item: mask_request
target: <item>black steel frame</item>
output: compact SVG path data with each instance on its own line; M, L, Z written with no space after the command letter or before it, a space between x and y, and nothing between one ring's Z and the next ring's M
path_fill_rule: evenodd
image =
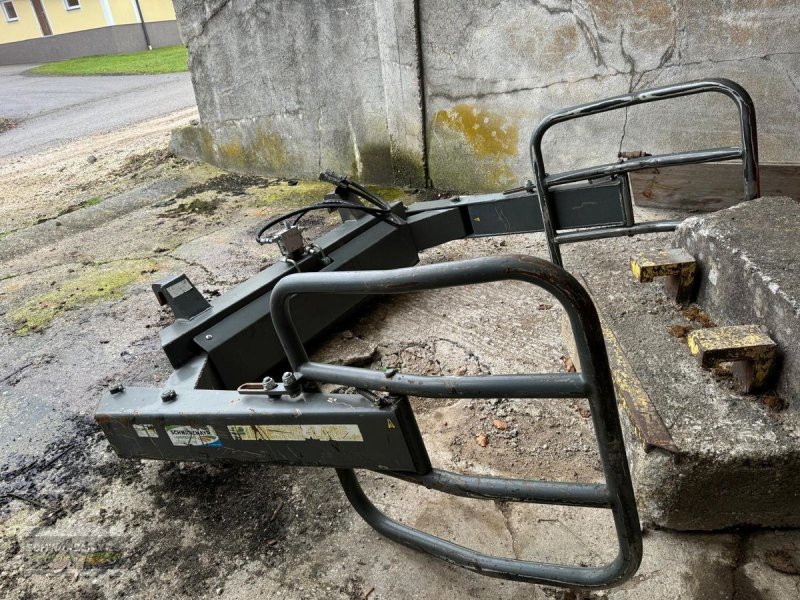
M625 223L621 226L603 226L564 233L556 218L553 190L562 185L596 178L622 176L641 169L741 159L743 164L744 200L760 197L760 189L755 109L752 99L743 87L729 79L713 78L643 90L559 110L547 115L533 131L530 141L530 156L550 258L556 265L563 266L560 248L561 244L613 237L675 230L682 220L656 221L636 224L634 219L632 205L627 201ZM700 150L637 158L628 161L595 166L557 174L547 174L542 153L541 142L546 132L556 124L600 113L627 108L635 105L709 92L722 93L735 103L739 115L741 146Z
M434 469L427 463L415 471L390 471L360 454L356 462L325 463L335 467L366 466L398 478L450 494L480 499L604 508L612 511L620 550L614 562L598 567L552 564L489 556L392 521L367 499L352 468L337 468L344 491L357 512L374 528L393 540L483 574L522 581L583 588L607 587L621 583L635 573L642 556L641 535L604 341L597 313L586 290L562 267L560 244L608 237L673 230L681 221L635 222L627 173L641 169L723 160L742 159L746 200L760 195L755 111L748 93L736 83L723 79L709 79L636 92L558 111L545 118L534 131L529 145L535 183L499 194L453 197L406 206L394 203L390 220L374 214L343 214L344 222L286 262L278 263L208 303L185 276L173 277L153 286L158 299L172 308L177 320L161 332L162 346L176 370L163 389L134 388L124 393L121 385L102 399L96 418L121 456L141 454L141 440L131 441L132 421L143 418L180 420L196 410L224 425L227 417L250 423L230 408L253 393L290 398L289 389L267 378L262 383L241 385L273 374L287 362L304 385L327 382L369 390L424 397L513 398L588 398L606 482L594 484L468 476ZM405 293L506 279L525 281L549 291L562 303L570 320L582 369L581 373L496 375L477 377L430 377L309 362L304 346L327 331L371 295ZM721 92L738 106L742 146L645 157L553 175L546 174L541 148L542 137L552 126L573 119L644 103L706 92ZM545 230L551 261L521 256L505 256L417 267L418 252L452 240ZM219 460L221 451L192 446L163 446L163 459L180 455L180 460ZM290 464L323 464L320 452L310 450ZM272 416L268 402L252 419ZM318 406L309 418L332 417ZM318 396L310 389L301 394L307 404ZM209 411L210 399L220 398L219 409ZM268 460L267 450L251 460Z
M491 556L445 540L390 519L365 496L353 469L336 469L341 483L352 506L372 527L392 540L485 575L532 583L585 588L600 588L619 584L636 573L642 554L641 534L603 335L597 312L586 290L566 271L540 258L512 255L381 271L291 274L280 281L271 294L271 311L276 331L294 373L307 382L324 382L421 397L520 398L588 398L606 483L596 484L529 480L463 475L435 469L422 475L389 471L389 475L444 492L473 498L611 509L618 538L619 553L613 562L597 567L545 563ZM364 295L405 293L510 279L522 281L544 288L562 304L569 317L582 370L578 373L506 375L463 377L439 377L397 373L388 375L367 369L311 362L290 313L290 299L308 293Z

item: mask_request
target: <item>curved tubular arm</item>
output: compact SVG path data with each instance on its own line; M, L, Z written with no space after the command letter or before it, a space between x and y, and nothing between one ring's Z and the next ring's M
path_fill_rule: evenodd
M623 540L621 531L617 529L620 545L620 552L612 562L599 567L588 567L536 562L488 555L421 531L391 519L377 508L364 493L353 469L337 469L338 477L348 499L358 514L377 531L388 538L413 549L425 552L443 560L487 576L523 582L564 587L593 588L605 588L620 584L635 574L641 559L641 536L637 524L635 534Z
M520 480L463 475L435 470L422 474L388 472L389 475L452 494L477 498L608 508L612 511L620 550L615 560L601 567L550 564L490 556L444 540L391 520L374 506L364 494L352 469L337 470L346 495L357 511L372 527L395 541L481 573L507 579L552 585L582 587L607 587L621 583L636 572L642 556L641 535L607 355L597 311L584 287L565 270L543 259L527 256L509 255L382 271L291 274L280 281L271 292L271 312L275 329L293 370L311 381L337 382L358 387L381 389L425 397L446 395L483 397L500 390L507 396L587 397L590 407L606 485ZM428 377L330 365L310 362L291 317L289 302L294 295L305 293L396 294L508 279L524 281L547 290L563 305L571 323L582 371L578 374L503 375L488 377Z
M524 480L499 477L466 475L435 469L428 473L421 475L391 471L385 474L435 490L458 496L476 499L495 500L601 508L612 508L607 486L598 484Z
M743 163L744 194L745 200L759 197L760 189L755 109L752 99L744 88L730 79L712 78L637 91L556 111L546 116L533 131L530 141L530 157L551 258L558 265L562 264L553 217L549 187L569 182L633 171L654 166L670 166L741 158ZM541 142L546 132L556 124L595 114L621 109L640 104L708 92L722 93L733 101L738 111L740 129L741 147L716 149L646 157L625 162L591 167L561 174L547 175L542 153Z

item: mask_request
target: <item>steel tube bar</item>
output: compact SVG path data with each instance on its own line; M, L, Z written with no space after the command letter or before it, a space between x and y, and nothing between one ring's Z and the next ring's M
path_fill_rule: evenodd
M555 175L547 175L541 145L545 133L556 124L586 116L672 98L710 92L723 94L733 101L738 111L741 146L735 154L732 148L678 154L689 161L726 160L741 158L743 166L744 196L745 200L759 197L760 193L755 107L751 98L745 89L731 80L719 78L700 80L637 91L556 111L545 117L532 132L529 146L531 162L551 261L560 266L563 264L557 235L554 206L550 186L576 180L577 175L589 177L598 172L618 173L627 172L622 162L616 171L614 165L606 165ZM643 160L654 157L664 167L690 163L677 162L673 155L634 159L634 169L645 168ZM710 157L717 152L715 159Z
M567 172L546 176L545 183L549 186L560 185L584 180L640 170L648 168L667 167L685 164L693 164L738 159L742 158L742 149L738 147L720 148L641 157L623 162L612 163L579 169Z
M481 498L610 508L617 533L619 551L616 560L599 567L551 564L490 556L446 541L388 518L365 496L353 469L337 469L340 481L352 506L373 528L393 540L486 575L527 582L576 587L611 587L633 576L642 558L641 534L612 381L599 316L586 290L573 276L552 263L535 257L510 255L382 271L292 274L281 280L271 294L271 312L278 337L293 369L310 382L332 380L349 386L411 392L423 396L462 392L481 397L502 389L507 397L534 394L561 397L575 393L577 384L582 385L588 398L606 484L599 487L583 484L483 478L432 470L417 476L386 471L390 475L458 495ZM290 300L300 294L396 294L495 281L508 279L529 282L549 292L563 305L572 327L582 378L559 379L565 391L561 393L552 375L532 374L528 381L543 385L544 391L537 394L533 383L525 383L525 376L463 377L467 383L454 383L451 378L417 376L311 363L291 317Z
M658 233L674 231L683 220L666 220L664 221L654 221L643 223L633 225L629 227L608 227L582 230L558 234L554 237L559 244L571 243L629 235L629 236L647 233Z
M607 486L600 484L578 483L551 481L524 480L484 476L472 476L434 469L424 475L419 475L407 473L387 472L392 476L403 480L422 485L427 488L463 497L481 499L591 507L596 508L611 508L611 502Z
M346 385L352 385L354 381L361 387L371 390L435 398L500 398L585 398L589 390L582 373L522 374L484 376L428 376L399 373L388 376L383 372L360 368L312 362L305 362L296 366L295 370L310 380Z

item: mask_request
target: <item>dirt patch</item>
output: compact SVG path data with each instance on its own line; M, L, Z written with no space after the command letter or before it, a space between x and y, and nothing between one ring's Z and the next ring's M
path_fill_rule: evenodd
M259 558L266 567L280 562L289 528L296 515L291 500L292 477L269 466L166 464L159 468L155 479L145 490L155 506L154 527L150 528L129 558L144 577L162 577L168 572L177 592L190 595L199 583L216 578L234 565L237 557ZM192 542L185 544L189 529Z
M17 125L16 121L9 118L0 117L0 134L5 132L16 127Z
M121 165L109 174L113 177L127 177L144 170L154 168L168 161L175 163L176 165L185 164L187 162L177 158L169 152L167 148L159 148L147 152L131 154L123 160Z
M208 191L227 194L231 196L241 196L246 194L249 187L266 188L279 182L287 180L254 176L241 175L230 173L226 173L222 175L214 177L202 183L187 187L175 196L176 200L188 198Z
M692 332L695 328L689 325L679 324L672 324L668 329L668 333L673 337L679 340L687 341L688 334Z
M189 165L169 155L166 149L171 129L196 115L196 109L190 109L134 125L130 127L73 141L39 153L0 162L0 199L3 203L3 210L0 216L0 236L23 229L43 220L49 220L83 207L94 198L104 199L123 192L141 183L181 169L191 169Z
M64 430L69 433L62 442L52 444L36 459L30 460L14 457L0 467L0 515L8 515L11 503L16 502L44 510L40 517L42 525L52 524L65 515L77 511L82 507L85 500L102 489L102 484L113 479L128 481L138 480L141 464L137 461L120 461L110 454L108 444L94 420L87 417L75 416L68 418Z
M161 206L175 205L174 207L163 212L158 216L172 218L193 215L209 216L215 214L220 206L229 198L247 196L254 187L262 189L286 180L253 176L247 176L229 173L225 173L202 182L189 186L182 190L171 199L165 202ZM187 202L179 202L187 199L191 199Z
M716 324L706 312L696 305L692 305L683 311L683 315L689 320L696 323L705 328L716 327Z

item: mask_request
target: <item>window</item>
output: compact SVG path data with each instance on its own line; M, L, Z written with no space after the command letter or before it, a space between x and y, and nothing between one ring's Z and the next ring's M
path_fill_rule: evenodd
M11 22L18 21L18 17L12 0L2 1L2 6L4 15L7 22Z
M80 7L80 0L64 0L65 5L67 10L72 10L79 9Z

